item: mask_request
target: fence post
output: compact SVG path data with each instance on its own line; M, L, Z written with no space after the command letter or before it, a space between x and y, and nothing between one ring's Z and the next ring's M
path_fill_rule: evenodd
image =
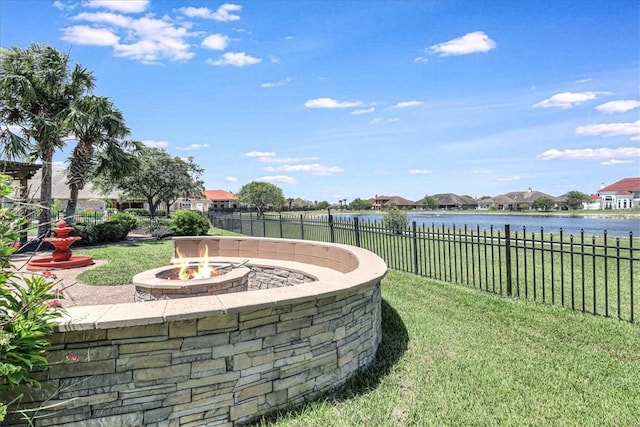
M512 282L511 259L511 253L510 230L510 224L505 224L505 252L506 274L506 288L507 296L512 297Z
M412 240L413 260L414 274L418 275L419 268L418 256L417 233L417 228L416 221L412 221Z
M304 217L301 213L300 215L300 228L301 240L304 240L304 221L303 219Z
M353 217L354 223L355 243L357 247L361 247L360 237L359 220L357 216Z
M266 237L266 216L264 212L262 213L263 233L263 237Z
M282 215L283 214L279 213L279 224L280 238L283 238L283 228L282 219Z
M333 216L330 212L330 210L328 210L328 221L330 232L330 241L331 243L335 243L334 227L333 220Z

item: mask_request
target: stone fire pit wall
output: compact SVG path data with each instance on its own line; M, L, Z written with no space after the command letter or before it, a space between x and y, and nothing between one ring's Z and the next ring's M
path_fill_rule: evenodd
M25 407L37 407L48 397L47 405L62 403L50 417L39 419L36 425L77 426L172 426L239 425L279 409L283 409L315 397L343 383L356 372L373 362L381 337L381 282L387 268L383 260L371 252L351 246L304 241L242 237L176 238L175 247L190 256L197 257L205 244L212 259L227 262L249 259L249 265L305 272L318 280L298 285L220 295L111 305L71 307L54 336L49 360L53 363L47 371L38 374L43 389L27 391L23 400ZM20 425L18 419L9 417L4 425Z

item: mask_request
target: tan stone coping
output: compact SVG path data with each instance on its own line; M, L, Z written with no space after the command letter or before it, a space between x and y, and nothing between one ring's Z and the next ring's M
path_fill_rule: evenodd
M202 237L198 238L176 238L176 248L184 240L191 244L197 242L196 246L204 244L221 248L221 252L209 251L212 261L237 263L249 258L248 266L277 267L293 271L299 271L317 278L318 281L291 286L210 296L104 305L68 307L66 316L59 320L58 331L72 331L115 328L162 323L170 321L194 319L221 314L253 311L262 308L293 304L349 292L379 282L386 274L387 266L379 256L365 249L347 245L287 239L266 239L246 237ZM229 251L236 256L218 255L230 247ZM245 251L239 250L241 246L252 248ZM275 259L280 254L287 259ZM352 267L349 271L344 265ZM312 262L300 262L307 259ZM322 255L328 260L323 261Z

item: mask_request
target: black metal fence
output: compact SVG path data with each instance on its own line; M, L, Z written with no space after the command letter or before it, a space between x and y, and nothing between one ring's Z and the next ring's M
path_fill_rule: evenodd
M347 244L365 248L381 256L390 268L449 283L465 285L495 294L557 305L584 312L638 323L637 317L640 310L640 239L629 232L628 237L609 237L605 230L601 236L571 235L523 229L513 231L508 224L500 228L479 229L465 226L461 228L411 223L410 227L403 229L392 229L378 223L361 221L356 217L348 219L336 219L331 215L317 217L273 214L266 214L259 217L251 213L212 213L209 218L215 227L251 236L293 238Z

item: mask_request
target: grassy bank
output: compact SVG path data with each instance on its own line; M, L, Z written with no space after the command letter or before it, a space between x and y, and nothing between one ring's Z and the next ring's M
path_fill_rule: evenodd
M440 285L413 275L391 271L383 283L383 342L374 365L333 395L262 422L261 426L355 426L566 425L571 426L640 425L640 389L640 359L636 356L640 343L640 328L629 324L569 312L562 309L487 296L459 286Z

